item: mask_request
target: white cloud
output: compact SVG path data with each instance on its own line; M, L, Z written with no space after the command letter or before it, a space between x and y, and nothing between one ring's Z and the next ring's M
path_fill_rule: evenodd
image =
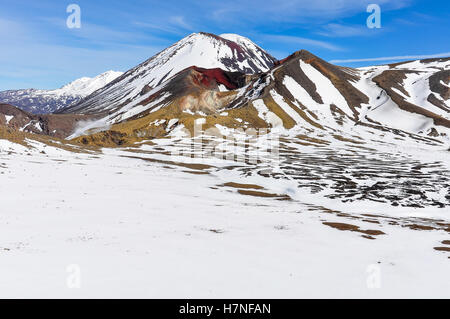
M265 39L274 41L279 42L295 44L304 46L309 47L317 47L333 51L343 51L344 49L328 42L317 40L301 37L292 36L276 35L265 35L264 37Z
M51 26L57 27L60 31L64 32L65 36L79 39L89 41L97 45L118 44L122 45L130 43L139 43L145 41L161 41L161 39L147 34L133 31L122 31L110 27L91 23L83 22L82 27L78 29L70 29L66 27L65 20L60 18L41 18L40 20L47 23Z
M185 34L185 31L194 31L195 29L191 24L186 21L185 17L181 16L172 16L162 21L157 22L153 21L152 23L147 22L137 21L131 22L136 26L143 28L145 28L172 34L181 35Z
M267 0L262 4L260 0L230 0L225 2L211 1L206 2L205 5L211 7L211 18L225 22L231 19L233 22L237 20L257 20L263 19L272 21L295 22L301 23L310 22L317 22L346 17L350 16L356 13L366 12L367 5L375 2L372 0L317 0L313 1L297 0ZM413 0L377 0L376 3L381 6L383 11L396 10L408 6Z
M169 22L174 25L186 30L192 31L193 29L193 28L190 24L186 22L184 17L182 16L173 16L169 18Z
M362 36L366 36L373 35L375 30L367 28L365 25L341 25L343 24L330 23L323 27L323 30L316 33L323 36L332 37L345 37Z
M58 45L36 44L28 44L26 49L15 47L3 48L0 51L0 64L3 66L0 71L0 90L27 88L30 87L41 89L55 89L77 78L85 76L93 77L108 70L125 71L134 66L144 61L162 49L162 47L140 46L124 46L123 48L111 49L97 49L77 48ZM14 61L10 58L14 55Z
M442 53L427 55L409 55L401 56L381 57L373 58L351 59L345 59L339 60L339 59L328 61L331 63L346 63L367 62L388 61L410 60L414 60L425 59L435 58L450 57L450 52L445 52L447 53Z
M32 87L46 89L54 89L76 78L84 76L95 76L107 70L111 69L124 71L144 61L167 46L167 40L142 33L127 30L123 31L105 26L87 23L83 23L81 29L67 29L64 19L40 17L37 21L23 21L0 18L0 35L2 46L0 53L0 90Z
M169 25L165 23L152 23L137 21L133 21L132 24L138 27L160 31L164 33L176 34L177 35L181 35L185 32L179 30L179 29Z

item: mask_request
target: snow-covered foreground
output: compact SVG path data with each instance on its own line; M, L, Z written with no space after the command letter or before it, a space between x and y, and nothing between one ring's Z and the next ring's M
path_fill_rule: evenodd
M226 182L245 183L250 181L230 170L211 171L207 166L180 166L145 159L147 154L122 150L106 150L101 154L72 153L37 144L32 150L0 139L0 297L51 297L74 298L84 297L193 298L228 298L393 297L450 297L450 254L432 248L446 245L440 243L450 239L450 233L444 229L414 230L409 220L403 224L401 219L384 219L383 215L362 218L355 215L336 212L300 200L279 200L239 193L235 188L219 186ZM359 226L361 230L377 229L385 233L373 239L364 238L369 234L356 231L343 231L331 223ZM282 180L271 179L273 189L283 189ZM440 224L444 225L450 221L441 209ZM404 215L406 207L399 207L398 211ZM368 206L366 214L375 212ZM390 216L395 213L395 208L391 206Z

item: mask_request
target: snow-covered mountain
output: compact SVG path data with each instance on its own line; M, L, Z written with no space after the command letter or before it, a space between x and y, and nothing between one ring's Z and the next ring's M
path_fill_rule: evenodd
M332 133L337 139L348 133L361 138L369 128L381 136L387 131L406 137L414 134L449 142L450 130L449 108L450 58L416 61L358 69L336 66L325 61L305 50L301 50L278 62L268 71L251 75L240 72L230 72L218 68L209 69L192 66L169 77L160 80L157 86L122 97L120 107L110 108L110 104L97 99L98 109L81 109L89 112L109 110L108 115L98 123L110 125L121 123L120 128L128 134L153 125L177 121L178 125L192 127L192 114L202 115L210 126L221 125L259 128L263 127ZM158 134L167 133L175 127L171 125L162 129L153 128ZM111 101L115 98L106 92L102 97L103 101ZM141 88L132 81L125 83L131 87ZM75 107L86 106L82 103ZM92 95L85 102L92 100Z
M93 78L85 77L80 78L58 89L54 90L23 89L21 90L9 90L0 92L0 102L14 105L29 113L38 114L43 114L52 113L58 110L78 101L104 86L122 74L122 72L112 71L108 71Z
M193 118L204 117L208 127L221 126L251 128L279 128L285 130L293 129L309 134L325 132L338 139L348 134L359 139L369 138L367 131L382 137L387 131L406 139L413 135L448 142L450 133L450 58L413 61L357 69L333 65L305 50L301 50L280 61L276 60L248 39L234 34L215 35L204 33L195 33L183 39L76 103L57 112L63 114L81 114L96 119L86 123L85 127L78 126L69 138L104 130L118 132L123 136L134 139L136 133L144 129L157 136L168 134L177 127L192 129ZM110 131L91 138L95 141L110 141ZM82 91L81 86L74 83L60 91ZM119 141L125 144L126 138Z
M276 64L276 59L248 39L239 35L227 34L220 36L207 33L193 33L139 65L128 71L115 81L91 95L79 103L61 111L65 113L91 113L114 110L150 91L179 72L191 66L206 68L218 68L228 71L241 72L247 74L251 74L268 71Z
M258 110L258 114L267 122L275 121L285 128L296 128L327 129L342 131L356 131L355 126L373 127L381 131L394 130L400 135L404 132L449 140L450 134L450 58L423 60L356 69L335 66L306 51L302 50L290 56L264 76L258 78L243 89L246 93L238 95L238 99L231 105L235 107L243 107L250 102Z
M403 109L415 110L415 113L425 113L422 115L434 117L438 116L450 120L450 58L440 58L402 62L394 64L362 68L359 69L367 79L372 81L384 89L394 102L398 104ZM414 106L419 106L424 110L435 114L435 116L422 112Z

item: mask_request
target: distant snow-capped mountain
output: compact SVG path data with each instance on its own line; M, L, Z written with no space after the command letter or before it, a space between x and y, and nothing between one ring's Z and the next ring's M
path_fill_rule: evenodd
M114 110L122 106L126 103L148 92L186 68L193 66L204 68L220 68L226 71L232 71L250 74L265 72L271 69L275 64L277 60L247 38L233 34L225 34L221 36L201 32L189 35L141 64L128 71L115 81L85 99L77 104L60 111L64 113L94 113L99 111Z
M108 71L93 78L85 77L80 78L58 89L54 90L25 89L19 90L9 90L0 92L0 102L14 105L29 113L38 114L45 114L52 113L60 109L68 106L79 101L90 94L104 86L122 74L122 72L112 71Z

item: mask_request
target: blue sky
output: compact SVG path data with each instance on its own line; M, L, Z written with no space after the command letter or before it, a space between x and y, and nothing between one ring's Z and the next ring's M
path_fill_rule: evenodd
M218 34L225 33L237 33L248 37L279 59L297 50L306 49L326 60L349 66L359 66L389 62L408 57L435 55L450 55L450 0L431 1L417 0L279 0L275 1L237 0L129 0L38 0L0 0L0 90L26 88L54 89L82 76L94 76L108 70L125 71L141 62L190 33L202 31ZM66 25L66 7L73 2L81 7L81 29L69 29ZM365 22L370 14L366 12L367 4L376 3L381 7L381 29L368 29Z

